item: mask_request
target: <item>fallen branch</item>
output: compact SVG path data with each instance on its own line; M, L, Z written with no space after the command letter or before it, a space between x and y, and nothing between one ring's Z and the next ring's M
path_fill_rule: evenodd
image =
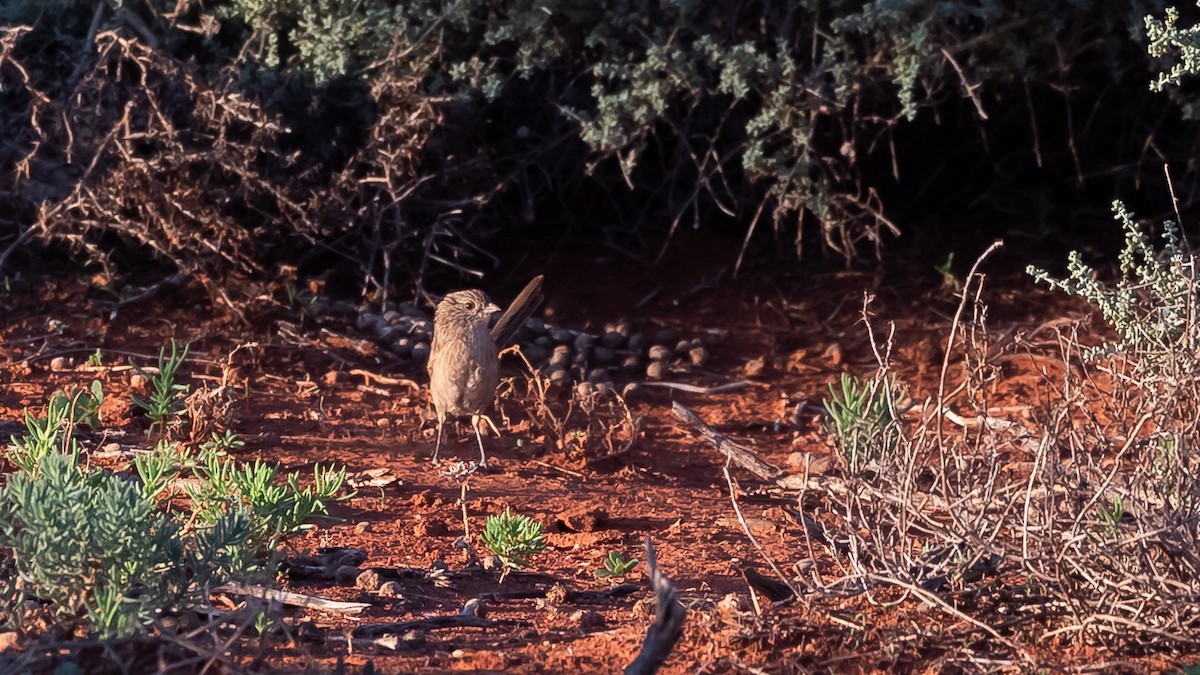
M448 628L474 627L483 628L493 627L503 622L495 620L457 614L455 615L441 616L418 620L365 625L355 628L351 634L353 638L372 638L392 634L403 634L413 630L432 630Z
M761 459L749 448L730 439L708 426L693 411L675 401L672 410L676 417L684 423L690 432L713 445L728 461L749 471L758 477L772 482L779 488L790 491L801 491L811 489L824 491L833 494L844 494L846 490L844 481L834 476L818 475L807 475L801 476L786 474L780 469Z
M686 425L691 432L709 442L730 461L763 479L775 481L783 474L780 469L760 459L747 447L733 441L711 428L689 409L675 401L672 406L672 413Z
M355 615L370 607L370 603L347 602L330 600L325 598L235 582L229 582L213 590L216 592L222 592L258 598L281 603L281 604L349 615Z
M746 380L742 380L720 385L705 387L683 383L669 382L660 382L650 381L640 383L640 386L665 388L703 395L721 393L740 389L751 386L764 386L759 383Z

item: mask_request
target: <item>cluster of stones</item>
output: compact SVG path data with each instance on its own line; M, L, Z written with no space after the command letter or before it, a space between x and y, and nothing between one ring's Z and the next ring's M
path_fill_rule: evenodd
M557 386L585 382L602 389L608 388L612 382L664 378L670 371L706 365L710 351L700 338L682 338L674 331L667 328L636 330L632 321L621 320L608 323L600 334L554 326L532 317L526 323L518 338L524 356ZM434 321L413 303L403 303L382 312L360 311L355 323L358 330L402 358L410 358L422 363L428 359Z

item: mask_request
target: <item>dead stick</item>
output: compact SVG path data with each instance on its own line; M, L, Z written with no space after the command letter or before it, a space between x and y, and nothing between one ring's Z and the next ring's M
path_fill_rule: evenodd
M747 470L762 479L774 481L782 474L781 470L760 459L748 448L729 439L707 425L692 411L678 402L673 402L672 413L686 425L691 432L709 442L731 462Z
M351 615L360 613L364 610L372 606L368 603L335 601L324 598L275 589L235 582L230 582L214 589L215 591L248 596L278 602L282 604Z
M624 671L624 675L651 675L657 672L682 634L687 611L679 600L678 592L658 566L655 551L651 540L648 535L645 540L645 551L656 602L656 617L654 623L649 628L641 650L635 659Z
M468 627L486 628L495 626L502 622L494 620L458 614L454 615L431 617L426 619L359 626L352 631L352 638L372 638L387 634L402 634L412 630L432 630L445 628Z

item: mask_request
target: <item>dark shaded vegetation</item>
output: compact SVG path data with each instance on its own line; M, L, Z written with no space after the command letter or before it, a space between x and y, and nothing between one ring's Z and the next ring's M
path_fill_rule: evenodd
M849 262L883 255L899 241L937 250L1002 234L1036 244L1087 239L1117 195L1147 219L1171 213L1162 165L1171 165L1180 209L1194 206L1196 131L1185 90L1155 93L1146 86L1164 67L1148 55L1144 17L1164 11L1158 2L807 2L774 4L505 2L426 3L231 0L202 6L154 0L116 7L60 0L50 3L7 2L0 9L0 113L5 131L0 158L0 274L34 253L33 241L102 268L116 293L128 272L181 273L204 286L215 303L241 313L262 300L262 282L316 276L336 278L375 297L437 275L487 273L531 246L577 250L580 243L652 261L672 244L678 228L709 228L740 243L728 264L820 254Z

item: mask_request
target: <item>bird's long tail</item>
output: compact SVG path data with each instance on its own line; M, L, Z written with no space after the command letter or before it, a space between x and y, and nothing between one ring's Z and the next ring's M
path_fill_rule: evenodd
M544 275L539 275L530 281L504 312L490 331L497 346L502 349L508 346L515 337L525 322L537 309L543 301L542 284Z

